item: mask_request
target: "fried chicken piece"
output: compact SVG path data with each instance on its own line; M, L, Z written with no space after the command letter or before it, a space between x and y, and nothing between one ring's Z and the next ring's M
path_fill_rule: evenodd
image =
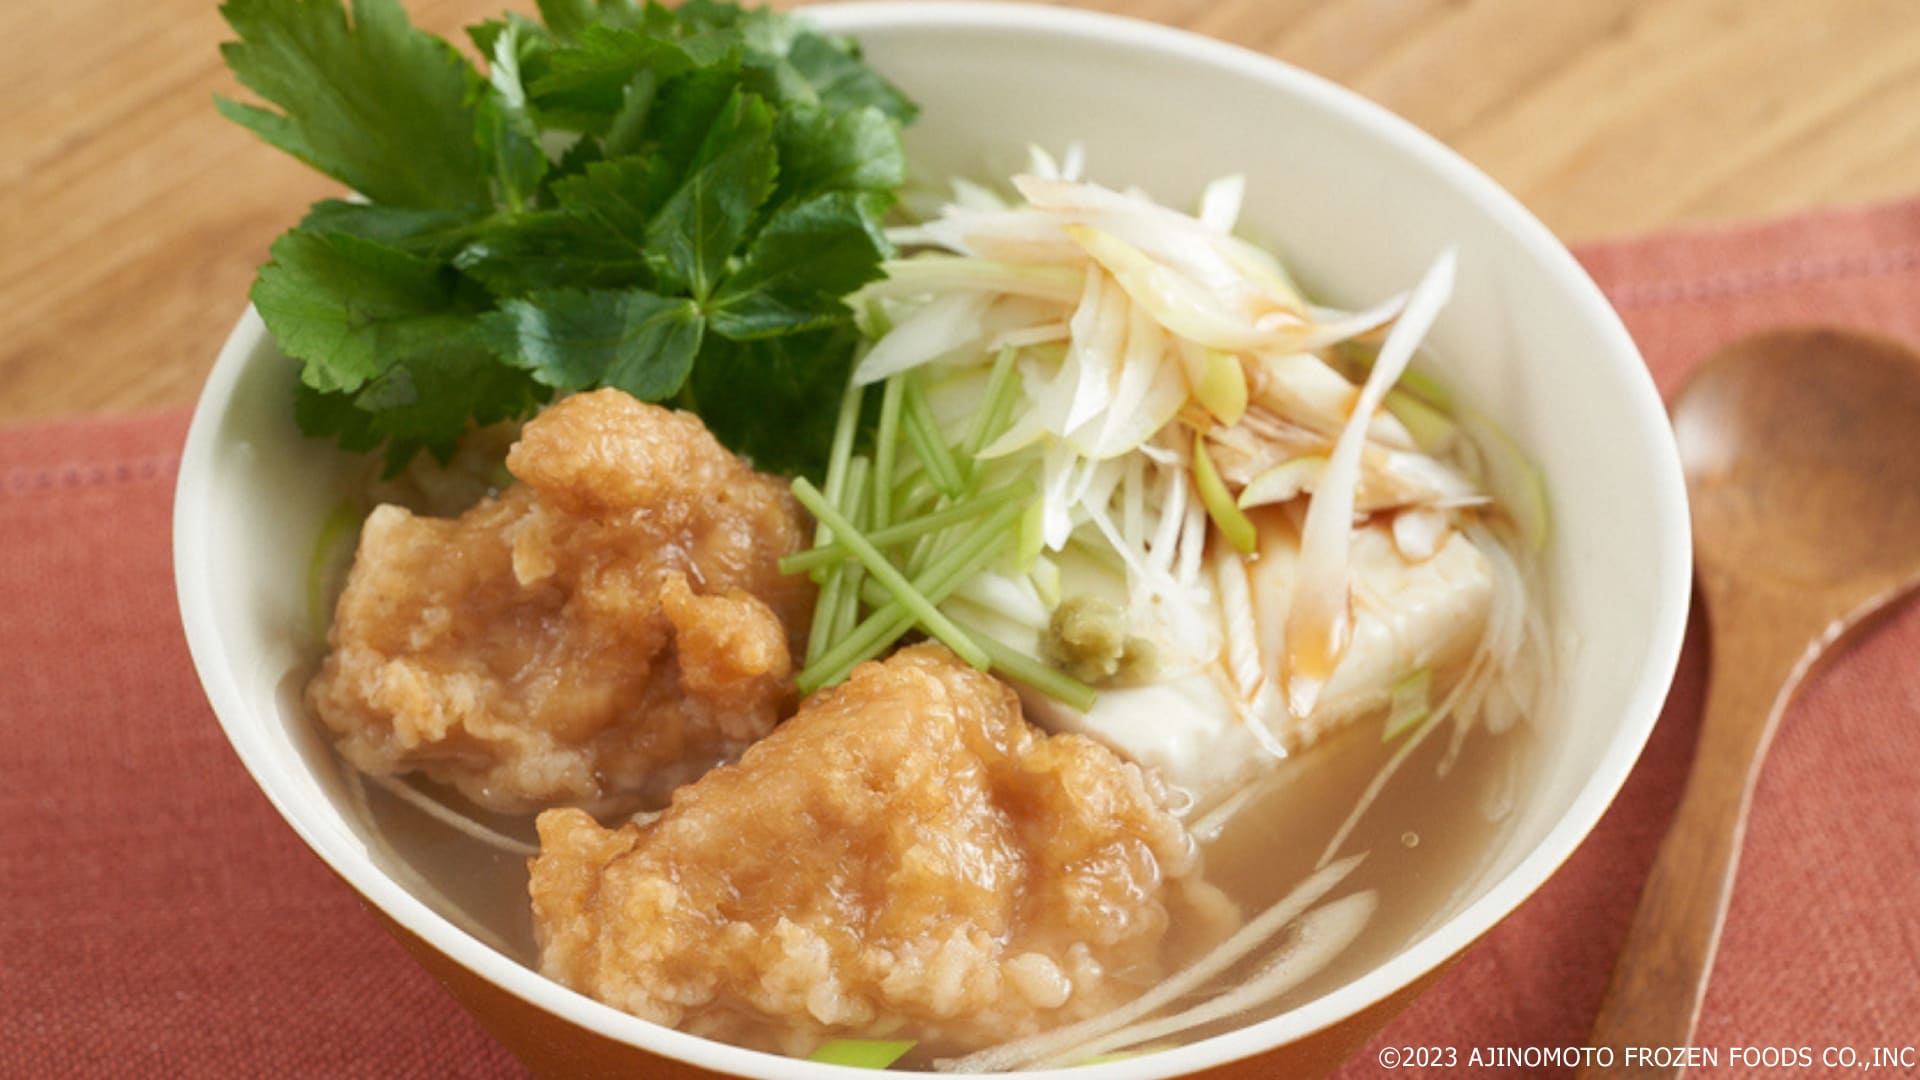
M508 812L664 793L766 734L794 703L793 665L809 621L814 589L805 578L780 575L776 561L808 541L804 514L781 481L756 473L717 443L697 418L605 390L565 398L528 423L506 462L518 482L452 520L421 517L391 505L370 514L329 635L331 651L307 690L307 701L353 766L378 775L418 770L487 808Z
M580 810L549 810L538 819L542 853L531 862L531 895L543 973L640 1017L726 1041L798 1055L830 1037L902 1037L920 1040L920 1052L956 1054L1109 1010L1159 980L1174 957L1213 942L1237 916L1229 900L1200 881L1195 843L1165 808L1158 781L1084 736L1047 736L1023 720L1015 693L936 646L923 644L858 668L847 683L809 698L798 714L740 758L676 792L670 807L655 820L607 831Z

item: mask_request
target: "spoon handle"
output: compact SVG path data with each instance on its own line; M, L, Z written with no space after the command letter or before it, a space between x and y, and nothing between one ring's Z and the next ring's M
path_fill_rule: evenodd
M1818 650L1797 615L1725 590L1708 603L1715 627L1713 664L1703 718L1685 793L1646 882L1591 1035L1591 1046L1611 1049L1611 1065L1582 1068L1583 1077L1678 1077L1685 1067L1651 1065L1637 1049L1688 1047L1697 1021L1729 901L1758 766L1779 719Z

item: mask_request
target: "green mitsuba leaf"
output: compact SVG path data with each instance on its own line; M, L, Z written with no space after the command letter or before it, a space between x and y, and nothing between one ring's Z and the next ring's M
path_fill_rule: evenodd
M446 461L470 422L482 425L527 414L549 395L548 389L536 384L527 373L498 363L490 351L455 341L430 354L419 355L397 363L357 392L322 392L300 383L295 398L295 418L301 430L310 436L335 438L343 448L362 452L385 445L388 474L396 472L423 449Z
M476 50L483 56L491 56L499 37L506 32L508 20L516 17L509 14L506 18L489 19L467 27L465 32Z
M609 156L601 139L590 137L573 137L563 133L554 140L563 144L557 160L552 162L543 181L547 189L541 196L542 205L555 205L552 189L563 181L583 174L589 166L608 160Z
M635 25L641 18L640 7L631 0L537 0L542 22L557 36L570 39L595 24L618 25Z
M629 157L590 165L581 174L556 184L554 194L560 208L576 218L590 223L638 253L646 249L648 223L666 197L655 177L653 164L645 158Z
M220 100L220 111L359 193L323 200L274 245L252 296L284 352L302 365L294 415L304 429L356 450L384 449L391 469L421 450L447 455L470 425L526 415L554 393L606 386L696 409L722 441L769 469L804 471L820 466L857 337L842 296L875 277L888 247L879 223L906 171L898 134L913 105L860 62L851 41L818 33L793 16L714 0L689 0L674 7L638 0L537 0L543 23L512 12L467 29L486 62L484 76L441 39L411 27L397 0L229 0L222 10L240 39L222 47L230 65L265 106Z
M340 4L313 0L229 0L220 10L241 40L222 45L223 57L242 83L282 111L278 112L219 98L220 111L269 142L377 202L412 208L457 208L487 203L489 194L473 137L474 121L468 93L479 77L447 42L412 27L397 0L353 0L351 24Z
M684 180L651 219L647 229L648 261L664 290L690 291L695 301L706 301L732 253L743 243L756 211L773 190L777 167L771 110L762 99L736 90L716 117Z
M561 126L603 134L622 105L626 88L642 72L659 84L693 70L718 65L730 69L738 63L723 50L711 58L697 56L681 43L654 36L632 28L593 24L578 32L574 40L553 49L546 59L546 72L530 83L529 90L540 111Z
M643 400L659 401L679 392L700 348L704 326L695 305L683 298L673 299L642 290L610 291L555 290L503 302L499 311L483 317L483 334L506 362L529 371L539 383L566 391L613 386Z
M728 105L740 88L739 72L735 67L719 66L689 72L665 84L659 89L642 133L642 144L658 178L671 189L690 169Z
M880 276L879 262L892 250L878 223L887 197L873 193L835 191L782 207L758 235L739 268L722 286L708 308L714 331L739 341L813 329L850 316L840 297Z
M449 458L470 422L482 425L527 414L550 393L524 372L499 363L492 351L478 344L477 331L466 340L449 340L435 350L402 359L353 397L355 407L370 414L372 431L387 446L389 471L396 470L421 449L427 450L443 461Z
M261 270L251 295L264 320L286 355L303 362L302 381L321 391L356 390L385 371L400 358L432 350L466 333L478 308L458 276L441 263L348 233L316 233L298 229L283 235L270 248L271 261Z
M294 416L299 430L310 437L331 438L343 449L355 452L369 451L379 447L382 439L374 429L372 413L355 406L353 393L318 391L303 381L295 385Z
M475 226L450 263L454 268L483 285L495 298L509 298L549 288L597 289L651 284L651 274L640 251L591 222L563 211L538 211L511 217L496 217Z
M620 104L609 121L601 144L608 158L635 154L642 149L645 130L662 80L652 71L644 70L636 73L622 88Z
M775 136L779 154L780 172L776 201L810 196L824 191L843 190L890 192L906 181L906 162L897 127L883 112L869 105L841 113L815 106L800 106L784 110L777 121Z
M850 375L858 334L845 319L821 329L743 342L707 335L682 399L690 403L720 442L748 457L759 470L787 473L817 473L822 468L831 444L836 409L819 407L822 401L836 400Z
M487 83L480 89L476 113L475 141L492 173L496 189L510 214L527 210L550 166L532 116L522 76L522 54L539 47L524 20L512 19L494 41Z
M857 47L851 40L809 32L796 36L787 55L788 61L812 83L822 104L837 111L872 106L902 125L912 122L918 109L908 98L860 60Z
M658 24L660 31L684 36L732 29L739 25L744 11L738 4L724 0L685 0L670 12L673 17L670 24L665 22ZM660 5L650 4L650 9Z
M298 228L307 233L346 233L415 255L440 260L459 247L472 227L485 216L473 209L458 211L412 209L326 198L314 204Z
M363 450L385 445L391 471L423 449L445 458L470 423L486 423L527 414L547 393L527 373L499 363L478 334L487 296L446 265L352 233L297 230L280 237L254 288L254 301L285 354L304 362L294 415L305 432L333 436L347 449Z

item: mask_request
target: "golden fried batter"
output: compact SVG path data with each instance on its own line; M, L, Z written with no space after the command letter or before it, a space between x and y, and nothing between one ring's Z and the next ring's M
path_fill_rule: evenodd
M780 481L756 473L718 444L697 418L606 390L567 397L527 424L507 463L518 483L453 520L422 517L385 505L370 514L329 635L331 653L307 690L308 702L353 765L380 774L418 770L494 810L515 811L667 790L764 736L794 703L792 666L814 602L810 582L778 573L776 560L807 541L803 514Z
M935 646L918 646L857 669L847 683L809 699L798 714L742 757L676 792L670 808L652 822L607 830L578 810L550 810L538 818L542 852L532 863L531 891L542 969L549 976L630 1013L712 1038L802 1055L828 1037L902 1037L920 1040L922 1053L951 1053L984 1046L1104 1011L1158 981L1174 954L1210 942L1234 916L1230 903L1199 880L1194 844L1162 804L1159 784L1091 739L1045 735L1024 721L1014 692Z

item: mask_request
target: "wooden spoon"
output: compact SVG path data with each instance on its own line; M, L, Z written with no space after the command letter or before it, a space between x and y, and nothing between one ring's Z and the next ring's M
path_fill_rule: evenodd
M1682 801L1652 869L1592 1033L1591 1046L1612 1049L1612 1066L1584 1068L1582 1076L1679 1076L1684 1067L1629 1060L1628 1048L1680 1048L1690 1044L1722 927L1759 765L1784 710L1818 657L1867 617L1920 584L1920 357L1893 341L1836 330L1772 332L1736 343L1709 358L1677 395L1671 413L1690 494L1697 574L1711 629L1712 668L1695 757Z

